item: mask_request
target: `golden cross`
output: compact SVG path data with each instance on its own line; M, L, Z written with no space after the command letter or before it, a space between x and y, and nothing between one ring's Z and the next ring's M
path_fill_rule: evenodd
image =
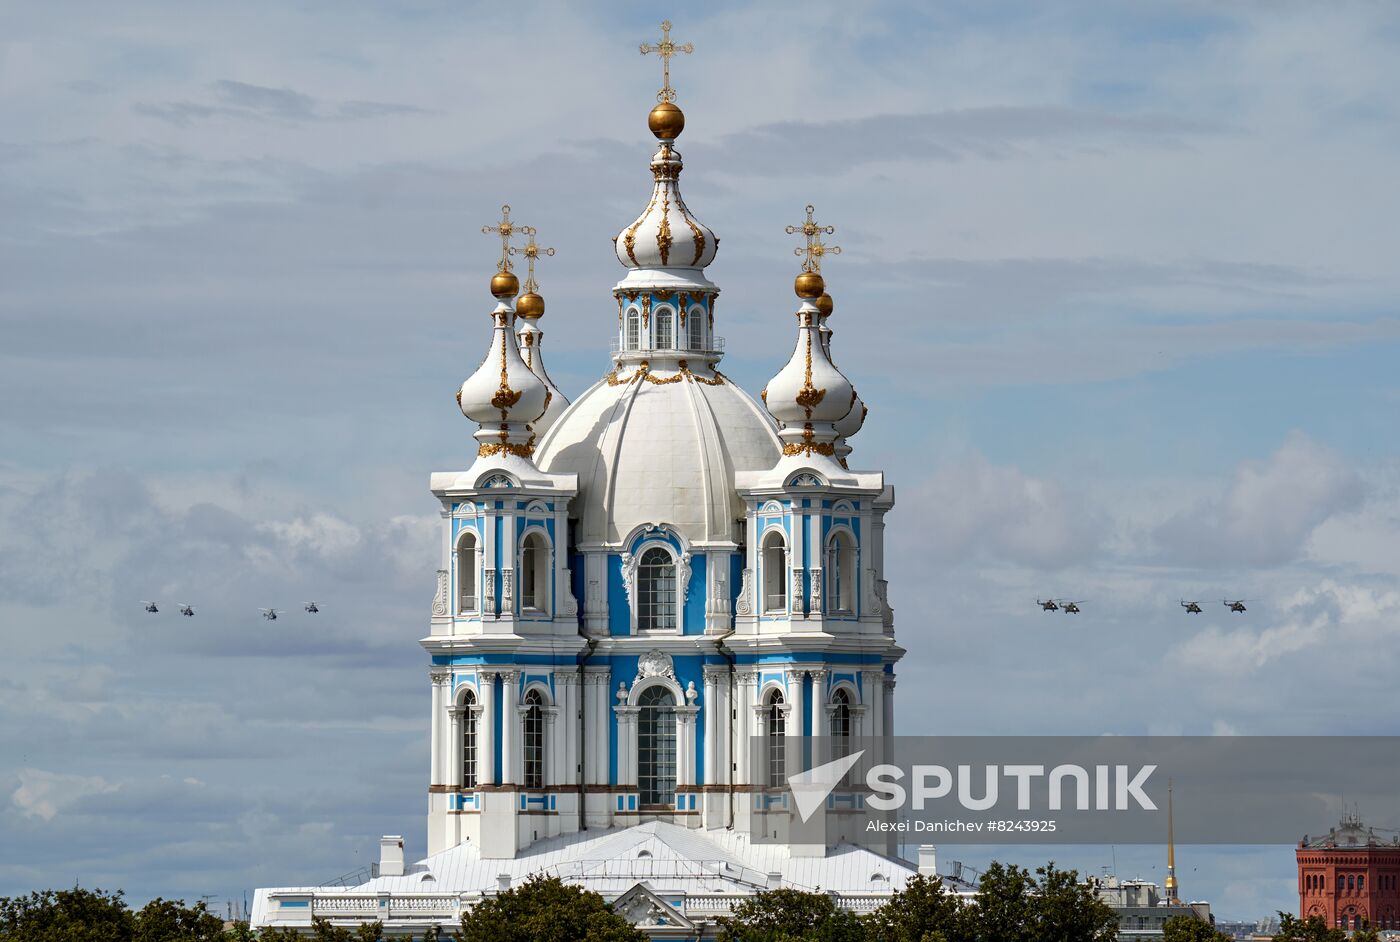
M808 272L820 273L821 258L826 254L838 255L842 252L840 246L828 246L821 241L820 236L834 234L834 226L823 226L816 223L813 218L814 206L808 204L806 208L807 220L799 226L788 225L785 230L789 234L802 234L806 240L806 246L795 249L794 255L805 256L801 269Z
M526 245L522 248L509 247L508 252L512 255L521 254L527 259L527 277L523 285L523 292L537 292L539 286L535 278L535 263L538 257L543 256L552 257L555 253L555 249L551 247L539 247L536 241L537 230L530 226L522 226L519 231L527 237Z
M514 251L510 240L516 229L515 225L510 218L511 207L507 204L501 207L502 219L493 226L482 226L482 234L499 234L502 241L502 255L500 260L497 264L497 270L501 272L511 272L511 266L509 258Z
M662 22L662 38L657 44L641 43L640 50L642 54L657 53L663 61L663 88L658 92L657 100L661 102L672 102L676 97L669 80L669 67L671 57L680 53L689 54L693 52L693 44L688 42L683 44L674 43L670 38L671 22L667 20Z

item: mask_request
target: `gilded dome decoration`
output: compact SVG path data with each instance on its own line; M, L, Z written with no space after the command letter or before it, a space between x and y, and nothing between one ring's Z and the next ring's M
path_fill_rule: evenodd
M784 455L819 455L835 457L837 440L842 437L836 426L849 416L857 399L854 388L831 360L827 338L824 332L826 316L834 309L820 272L821 259L828 254L839 254L840 247L824 245L820 235L834 233L834 227L819 225L813 218L814 207L808 204L805 224L785 227L788 234L802 234L806 244L795 253L805 258L794 282L794 291L802 303L797 313L799 328L798 340L792 358L767 385L765 403L769 412L779 423Z
M616 255L620 263L630 269L703 269L715 259L718 240L714 233L691 214L682 197L679 187L679 178L682 168L682 157L669 140L663 140L650 164L654 182L651 198L640 216L620 232L615 240Z
M479 441L478 456L511 455L529 458L533 447L535 434L530 424L541 417L552 399L549 387L534 373L521 356L516 335L511 326L515 312L510 302L519 291L519 280L511 270L512 238L517 226L509 219L510 206L504 205L500 223L482 228L484 234L498 234L502 241L502 254L490 284L491 292L498 302L493 312L493 338L487 354L475 372L462 383L456 397L461 412L480 426L474 437Z
M526 244L521 248L510 247L509 255L522 255L527 260L527 274L523 285L525 292L515 301L518 345L526 365L545 386L547 391L544 413L532 423L532 429L538 435L544 433L564 411L570 402L550 378L545 368L542 349L544 334L538 324L545 311L545 302L540 293L534 265L541 258L555 255L555 248L540 246L537 241L537 230L531 226L522 226L519 230L526 238Z

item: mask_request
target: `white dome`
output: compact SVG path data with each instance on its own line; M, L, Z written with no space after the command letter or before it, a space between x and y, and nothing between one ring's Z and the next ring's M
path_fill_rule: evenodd
M715 259L718 241L713 231L695 219L686 206L679 189L679 177L682 167L681 155L664 141L650 164L655 182L652 197L640 216L614 238L616 256L621 264L630 269L703 269Z
M577 472L579 493L574 505L583 512L577 533L579 543L620 543L638 524L663 523L672 525L688 540L734 540L735 521L744 518L744 505L735 492L735 471L769 471L780 458L782 447L772 422L753 399L727 379L717 383L707 370L663 370L656 374L624 367L583 393L545 435L535 455L539 469L552 473Z

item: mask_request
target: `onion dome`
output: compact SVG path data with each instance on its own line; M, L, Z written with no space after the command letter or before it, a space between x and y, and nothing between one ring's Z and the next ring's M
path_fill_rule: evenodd
M654 184L652 196L642 214L614 238L617 259L628 269L702 269L714 260L717 250L718 239L713 231L695 219L686 206L679 188L679 177L683 166L681 155L672 145L684 126L683 112L671 102L662 102L653 109L649 117L649 126L661 143L651 162Z
M797 344L789 361L767 385L765 399L768 411L778 422L785 455L834 455L834 443L839 436L834 424L850 413L854 389L851 384L832 363L823 345L819 327L820 311L815 301L822 294L822 276L813 272L802 272L794 286L803 302L797 314L799 326Z
M456 398L463 414L480 425L474 437L481 443L477 453L481 456L504 454L529 457L533 449L534 433L530 425L546 411L549 390L521 357L515 333L510 326L514 313L511 301L518 288L518 279L510 271L499 271L492 279L492 293L499 301L492 315L494 323L492 343L479 368L460 387Z
M522 254L527 260L527 276L523 285L525 292L515 301L516 334L521 355L527 366L547 388L545 412L531 424L536 435L543 435L568 406L569 401L548 375L543 362L542 343L544 334L538 325L545 311L545 302L539 291L539 285L535 273L535 264L541 257L553 257L555 249L540 246L536 240L537 230L529 225L519 229L528 238L524 248L510 248L510 254Z
M834 424L839 438L835 444L836 457L844 462L845 458L852 450L846 440L860 431L869 410L853 387L850 408L846 415ZM824 292L815 302L820 314L820 323L819 330L828 359L831 355L831 337L834 332L828 325L828 319L834 311L834 302L830 295Z

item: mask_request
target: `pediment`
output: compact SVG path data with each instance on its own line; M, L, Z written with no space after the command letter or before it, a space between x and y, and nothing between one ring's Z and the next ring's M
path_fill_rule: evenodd
M681 930L692 935L698 926L651 890L645 883L638 883L618 897L612 904L613 911L622 916L639 929L647 930L668 929Z

